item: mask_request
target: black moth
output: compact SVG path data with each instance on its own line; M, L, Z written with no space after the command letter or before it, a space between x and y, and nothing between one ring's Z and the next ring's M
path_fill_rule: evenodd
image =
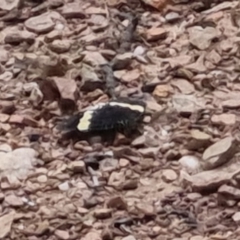
M66 132L78 132L78 135L91 134L101 135L110 132L114 132L129 133L133 130L136 130L139 124L143 119L146 107L145 103L139 100L123 99L119 99L117 100L113 100L106 103L101 103L95 106L90 108L83 112L78 113L67 120L60 125L59 129L60 129Z

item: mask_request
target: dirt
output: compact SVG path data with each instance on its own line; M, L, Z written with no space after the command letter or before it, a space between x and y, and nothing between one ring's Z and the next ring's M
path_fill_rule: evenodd
M107 0L103 1L59 0L1 0L0 7L0 176L0 239L56 240L61 239L102 240L209 240L238 239L240 228L240 180L239 147L240 95L239 49L240 1L141 0ZM141 135L131 139L119 134L110 146L96 140L90 143L86 141L63 140L56 126L59 120L77 111L101 102L106 102L115 96L143 98L152 117L146 117Z

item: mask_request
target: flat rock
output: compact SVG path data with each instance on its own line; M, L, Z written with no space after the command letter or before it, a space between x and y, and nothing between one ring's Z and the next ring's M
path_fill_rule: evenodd
M9 205L15 207L19 207L24 205L23 201L21 200L23 199L12 194L11 195L5 196L5 197L4 201Z
M127 66L129 66L131 62L133 55L134 54L130 53L126 52L128 53L118 54L113 60L113 69L116 70L121 70L127 68Z
M69 4L64 4L63 9L62 7L62 12L61 12L64 17L67 18L85 18L85 11L86 11L83 7L82 3L67 3Z
M54 52L59 53L59 54L67 52L70 48L71 46L71 42L68 40L54 40L53 42L49 44L49 48Z
M140 76L140 71L138 69L134 69L129 71L128 71L121 76L121 79L122 81L127 83L130 82L138 80Z
M236 140L232 137L227 137L215 143L206 149L203 154L203 167L205 170L209 170L218 167L231 160L231 159L235 154L237 150L237 144Z
M165 182L170 182L175 181L178 177L175 171L170 169L165 169L167 170L163 170L162 177Z
M76 81L72 79L63 78L57 77L53 77L51 80L55 83L60 94L62 99L65 99L72 100L74 103L77 97L77 93L78 89L76 83Z
M11 44L13 45L23 43L21 42L25 41L30 44L34 43L36 36L37 35L28 31L18 31L16 32L11 32L7 33L4 39L4 42L7 44Z
M218 190L218 193L224 195L224 196L239 200L240 198L240 189L230 186L225 184L226 185L222 185Z
M221 185L226 184L228 183L240 173L240 166L238 163L234 163L229 166L225 167L220 167L216 169L201 172L191 176L187 174L188 173L182 171L181 174L182 181L184 184L191 185L194 191L200 191L217 190Z
M144 3L155 8L159 10L161 10L170 2L167 0L143 0Z
M57 229L58 230L55 230L54 234L55 234L57 238L58 236L58 239L64 240L68 240L70 237L69 233L66 231Z
M195 90L194 86L193 85L193 84L188 81L184 79L180 79L176 80L175 79L173 80L171 85L177 88L181 93L186 94L190 94L194 92Z
M203 99L197 99L195 96L191 95L179 94L175 94L172 99L173 107L179 112L185 114L190 114L193 112L194 112L199 109L203 109L205 104L204 103Z
M192 130L191 133L191 139L187 146L188 149L192 150L196 150L202 148L206 148L211 142L211 136L199 130Z
M128 235L130 236L123 237L122 240L136 240L136 238L132 235Z
M206 50L211 44L212 40L216 38L218 35L218 33L216 29L212 27L209 27L203 28L200 26L195 26L188 29L189 35L189 39L190 43L196 47L200 50Z
M213 115L211 118L211 120L213 124L224 125L234 125L236 122L236 116L235 114L227 113L222 113L224 114L217 115Z
M230 100L226 100L221 103L221 104L223 108L232 109L236 109L240 107L240 103L238 99L228 99Z
M28 174L30 174L34 168L34 166L37 160L36 158L37 154L35 150L30 148L26 148L22 147L24 148L18 148L13 151L5 153L4 152L0 152L0 160L1 158L0 165L0 176L6 176L11 175L15 176L19 178L23 178L24 179L28 177Z
M14 9L14 8L18 8L20 6L21 0L10 0L12 1L6 0L1 0L0 9L3 10L10 11Z
M68 167L70 170L71 170L75 173L83 173L85 170L85 166L86 168L84 161L74 161L70 163Z
M107 63L107 60L100 54L102 53L96 52L87 51L83 53L85 55L83 59L83 63L84 62L91 65L93 67L100 66L98 65L103 65Z
M167 37L167 33L168 33L165 29L157 27L153 27L153 28L148 29L146 33L146 39L149 41L156 41L161 39L165 39Z
M53 11L51 12L47 12L43 14L33 17L30 18L25 21L25 25L28 30L39 34L43 33L47 33L53 30L55 26L55 21L52 20L55 19L62 19L61 15L58 13Z
M102 88L103 83L98 76L94 71L94 69L90 66L86 64L82 64L82 67L80 71L81 77L81 89L82 91L91 92L98 89Z
M14 219L16 215L16 212L14 211L12 211L8 213L1 216L0 219L0 238L3 239L10 233L12 224Z
M9 60L10 56L10 52L4 49L5 48L0 48L0 63L4 64L5 63Z

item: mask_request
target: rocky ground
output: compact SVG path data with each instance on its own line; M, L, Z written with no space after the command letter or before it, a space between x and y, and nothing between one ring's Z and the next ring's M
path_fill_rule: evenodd
M0 239L36 239L127 240L210 240L238 239L240 228L240 192L239 133L240 83L239 79L240 5L238 1L204 1L174 0L170 2L162 0L110 0L94 1L72 0L1 0L0 7L0 134L0 214ZM148 108L156 118L152 123L146 117L143 135L130 140L119 134L112 146L82 141L61 140L61 135L56 128L56 122L62 117L91 105L108 100L107 92L124 96L145 97Z

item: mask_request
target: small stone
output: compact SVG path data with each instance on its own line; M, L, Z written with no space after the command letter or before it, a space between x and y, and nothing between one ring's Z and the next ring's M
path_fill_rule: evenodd
M5 35L4 42L10 44L14 45L22 43L24 41L30 44L33 44L35 40L36 36L36 35L30 32L26 31L18 31L14 32L11 32Z
M156 41L161 39L165 39L167 37L167 33L168 33L165 29L157 27L153 27L153 28L148 29L146 33L146 39L149 41Z
M170 182L175 181L178 177L175 171L174 171L170 169L165 169L167 170L163 170L162 177L165 182Z
M226 125L234 125L236 122L236 116L235 114L231 114L226 113L218 115L213 115L211 119L211 120L213 124Z
M102 239L103 240L112 240L113 238L113 234L112 230L108 227L105 227L107 228L103 228L105 229L103 230L101 235Z
M4 123L7 122L10 116L7 114L0 113L0 122Z
M99 89L102 87L103 83L98 76L94 71L94 69L90 66L86 64L82 64L82 67L80 71L81 77L81 89L82 91L91 92L95 90Z
M48 179L46 175L41 175L37 177L37 181L40 183L44 183L47 182Z
M234 199L240 200L240 189L230 186L229 186L225 184L226 185L222 185L218 190L218 193L222 194L228 197L230 197Z
M75 173L83 173L85 170L85 165L84 161L73 161L75 162L71 162L69 165L69 169L73 171Z
M62 35L62 33L60 31L54 30L52 31L45 36L44 41L47 43L53 42L54 40L61 39Z
M191 136L192 138L188 144L188 146L187 146L189 150L196 150L198 149L207 147L211 142L211 136L199 130L192 130L191 132Z
M103 209L98 209L94 211L94 216L98 219L105 219L110 218L112 214L112 210L111 209L107 209L105 208Z
M0 151L7 152L11 152L12 151L12 147L10 145L6 144L1 144L0 147Z
M135 179L129 179L131 180L126 180L122 185L122 189L125 190L132 190L137 188L138 186L138 184L139 180Z
M171 23L176 21L180 19L180 15L176 12L169 12L169 13L165 15L165 19L169 22Z
M213 27L209 27L203 28L200 26L195 26L188 29L189 35L189 39L190 43L196 47L200 50L206 50L211 44L212 40L218 37L218 33L216 29Z
M116 70L121 70L127 68L127 66L129 66L131 62L133 56L132 53L127 53L129 52L122 54L118 54L113 60L113 69Z
M223 108L232 109L238 109L240 106L240 102L236 99L229 99L231 100L226 100L221 103Z
M136 239L133 235L129 235L129 236L122 238L122 240L136 240Z
M83 59L83 62L88 64L92 66L93 67L95 67L101 65L107 64L107 60L102 56L100 52L96 52L88 51L82 53L85 55Z
M158 112L164 109L163 108L161 105L154 101L146 101L147 109L153 112Z
M240 223L240 212L236 212L232 217L232 218L235 222Z
M5 63L9 60L10 56L10 53L6 50L4 48L0 48L0 63L4 64Z
M75 3L70 3L64 4L62 11L62 15L66 18L68 19L69 18L79 18L81 19L85 18L85 12L86 10L84 11L82 6L81 3L77 3L77 2Z
M204 151L203 156L203 168L207 170L209 170L218 167L231 160L232 158L235 154L237 150L237 144L236 140L232 137L227 137L219 141L212 145Z
M135 69L128 71L122 75L121 79L122 81L128 83L126 82L130 82L138 80L140 76L140 71L138 69Z
M61 15L59 13L52 11L51 12L47 12L41 15L40 15L33 17L30 18L25 21L25 25L28 30L39 34L46 33L51 31L54 29L55 23L52 19L62 19Z
M188 81L184 79L177 79L179 80L175 80L172 82L172 86L173 86L180 90L181 93L186 94L190 94L194 92L195 90L194 86L193 85L193 84Z
M134 141L130 144L135 147L144 146L146 141L146 137L143 135L141 136L137 137L139 138L134 139Z
M57 77L53 77L51 80L54 82L60 94L62 99L69 100L71 100L72 103L75 103L75 101L78 95L78 88L75 80L71 79Z
M133 54L134 57L141 56L147 51L141 46L137 46L134 51Z
M70 187L69 188L69 183L67 182L65 182L63 183L58 186L59 190L64 191L68 191Z
M115 196L117 197L113 197L108 200L107 204L108 208L115 208L121 210L125 210L127 209L127 205L123 198L120 196Z
M0 9L6 11L10 11L14 9L16 9L20 6L21 2L21 0L10 0L12 1L6 0L1 0L1 2Z
M183 169L189 174L194 174L199 172L201 168L200 163L198 158L194 156L190 156L191 155L187 156L183 156L180 160L179 158L179 162Z
M168 85L160 85L156 86L156 87L153 92L153 96L157 98L164 98L168 97L171 91L171 87Z
M119 166L122 168L126 167L130 164L129 160L122 158L119 160Z
M14 195L8 195L7 197L6 195L4 201L11 206L16 207L23 206L24 204L22 200L23 199Z
M57 231L56 229L54 233L58 238L59 239L64 240L68 240L70 236L69 237L69 233L66 231L61 230L57 229Z
M158 153L160 148L158 147L151 147L147 148L139 149L139 153L143 155L145 157L156 157Z
M16 124L22 124L24 119L24 117L20 115L11 115L9 121L9 123Z
M203 191L215 189L219 187L224 184L228 184L230 180L231 180L240 173L240 168L238 163L234 163L228 166L211 170L200 172L191 176L184 172L181 172L181 176L182 182L186 184L190 184L194 191Z
M54 52L58 53L59 54L67 52L70 48L71 46L71 42L67 40L54 40L53 42L49 44L49 48Z
M137 204L136 207L136 209L142 213L146 216L153 216L157 213L156 212L153 206L148 204Z
M0 104L0 111L5 114L13 114L15 112L16 108L13 102L9 101L1 101Z

